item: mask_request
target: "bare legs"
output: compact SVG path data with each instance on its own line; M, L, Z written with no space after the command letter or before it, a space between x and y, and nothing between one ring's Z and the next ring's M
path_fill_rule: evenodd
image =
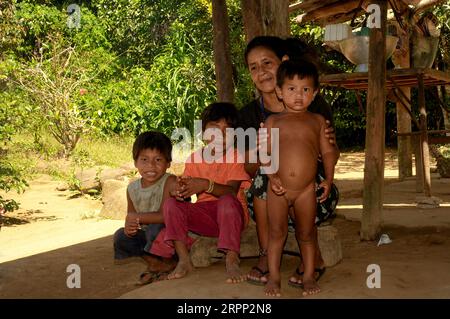
M256 226L258 241L260 249L260 254L258 264L254 267L251 270L247 275L248 279L256 282L267 283L267 276L264 274L268 271L267 256L267 252L269 233L268 219L267 212L266 201L256 197L254 197L253 203L256 222Z
M320 290L314 278L314 268L316 252L316 244L314 226L316 211L316 200L313 183L303 191L287 194L293 202L294 206L296 226L296 237L303 257L304 267L304 274L302 279L304 290L304 295L317 294ZM288 204L286 200L283 196L278 196L273 193L269 184L268 191L268 211L269 231L268 254L268 263L270 274L265 291L268 296L281 296L280 287L280 266L282 251L287 234L287 228Z

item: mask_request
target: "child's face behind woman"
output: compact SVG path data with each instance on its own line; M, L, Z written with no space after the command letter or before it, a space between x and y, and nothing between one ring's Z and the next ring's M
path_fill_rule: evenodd
M142 187L148 187L154 184L165 174L166 170L170 167L170 163L159 150L155 149L144 149L139 152L139 155L135 162L135 167L138 169L139 173L142 177Z
M250 51L247 56L247 63L250 74L253 82L258 90L263 93L271 93L275 91L276 83L276 77L277 71L281 61L273 51L265 47L256 47Z

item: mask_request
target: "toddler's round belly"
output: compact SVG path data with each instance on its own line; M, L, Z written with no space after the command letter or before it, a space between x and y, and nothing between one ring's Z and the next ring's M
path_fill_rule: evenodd
M282 182L283 187L289 190L302 190L312 183L314 182L317 172L317 157L312 154L307 154L306 152L300 155L296 154L291 154L291 156L286 156L280 159L278 174Z

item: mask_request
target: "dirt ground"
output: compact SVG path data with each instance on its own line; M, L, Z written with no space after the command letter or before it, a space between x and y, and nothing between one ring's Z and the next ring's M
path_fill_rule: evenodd
M30 188L22 195L7 194L21 202L21 209L13 213L8 213L0 232L0 298L222 298L264 298L263 287L247 284L225 284L224 261L219 261L210 267L197 269L187 277L179 280L158 282L139 288L134 285L145 266L140 260L124 265L113 265L112 235L116 229L122 226L123 221L101 219L97 217L102 203L98 200L79 198L68 199L68 192L56 191L57 183L44 175L30 183ZM362 209L362 192L364 164L363 153L343 153L336 171L336 181L341 193L338 216L332 224L338 229L343 249L343 260L335 266L329 268L319 282L323 292L313 298L450 298L450 179L440 179L433 173L433 194L442 200L440 208L423 210L416 207L414 201L416 196L414 179L398 182L395 154L389 151L386 156L384 222L383 230L392 240L392 244L377 246L377 242L360 242L359 237L360 221ZM287 285L287 280L298 262L298 257L284 255L282 267L282 286L284 298L301 298L301 291ZM367 267L372 264L379 264L381 272L381 288L369 289L366 284L368 276ZM68 289L67 284L68 275L67 267L72 264L80 265L81 272L81 288ZM247 271L256 263L255 257L241 261L242 270Z

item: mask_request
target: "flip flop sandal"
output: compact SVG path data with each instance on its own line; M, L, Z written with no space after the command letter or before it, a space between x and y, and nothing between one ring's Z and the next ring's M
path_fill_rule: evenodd
M254 270L260 274L260 275L259 279L253 279L248 277L247 278L247 282L251 284L258 285L262 286L266 284L266 282L265 281L261 281L260 278L261 278L269 274L269 272L268 270L266 271L265 272L258 267L256 266L252 267L252 269L253 270Z
M322 267L324 268L315 268L314 271L315 275L316 273L318 274L315 278L316 282L318 282L321 277L322 277L326 270L326 267ZM303 283L294 282L290 280L288 280L288 285L293 286L291 287L299 288L303 289ZM302 272L300 272L297 267L296 272L296 274L300 276L303 276L304 274L303 270Z
M295 282L290 279L288 281L288 285L295 288L299 288L303 289L303 284L304 283L295 281ZM304 272L300 272L298 268L296 268L295 274L299 276L303 276Z
M144 271L144 272L140 274L139 280L136 284L136 286L141 286L149 284L153 282L154 282L158 275L158 272L146 271Z
M161 281L167 279L167 274L168 276L169 272L159 272L145 271L140 275L140 279L139 280L136 284L137 286L141 286L149 284L154 282ZM146 276L148 275L150 276L145 279L143 278Z

